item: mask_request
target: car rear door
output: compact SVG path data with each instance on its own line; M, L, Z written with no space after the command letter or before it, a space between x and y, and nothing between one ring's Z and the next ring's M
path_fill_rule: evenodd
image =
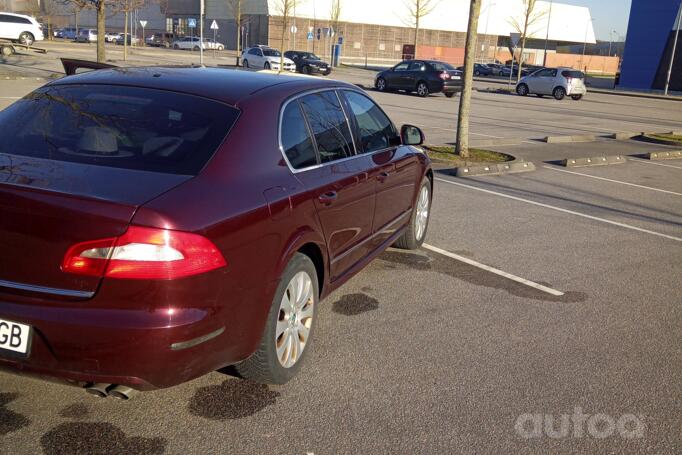
M377 248L395 232L409 217L417 185L421 177L418 157L412 148L402 146L400 137L392 122L375 102L359 91L343 90L342 92L353 124L359 152L365 154L371 161L372 169L368 177L375 183L376 201L374 212L372 249Z
M330 277L332 281L340 277L371 251L369 241L371 237L375 200L374 182L369 175L372 169L371 160L356 154L348 120L342 108L340 98L334 89L308 94L288 102L282 114L282 147L293 172L306 188L313 199L327 245L330 268Z
M404 83L406 89L416 89L417 82L422 79L426 80L428 75L425 73L426 69L426 65L421 61L412 61L409 68L404 77Z

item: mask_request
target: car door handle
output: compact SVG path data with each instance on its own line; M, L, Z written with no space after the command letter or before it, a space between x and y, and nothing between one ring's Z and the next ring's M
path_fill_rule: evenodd
M336 200L338 196L336 191L329 191L319 196L318 199L321 203L326 205L330 205Z
M384 171L378 174L377 178L380 182L384 182L386 180L390 177L390 173Z

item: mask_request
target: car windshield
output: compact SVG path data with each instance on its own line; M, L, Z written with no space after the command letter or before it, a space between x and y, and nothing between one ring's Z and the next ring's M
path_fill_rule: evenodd
M274 57L280 57L281 55L282 54L278 51L273 49L263 49L263 53L265 56Z
M303 53L302 56L304 59L313 60L322 60L318 56L312 53Z
M0 153L103 166L188 175L196 175L210 159L238 117L238 110L224 104L188 95L159 90L121 86L85 85L49 86L37 90L0 112L0 131L12 131L12 141L0 142Z
M430 62L431 66L437 71L451 71L456 70L452 65L442 62Z

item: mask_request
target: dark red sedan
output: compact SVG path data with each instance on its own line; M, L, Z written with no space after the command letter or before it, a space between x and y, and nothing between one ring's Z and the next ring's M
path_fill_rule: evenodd
M358 87L336 81L205 68L101 69L64 78L38 89L0 113L0 308L0 366L14 371L61 378L88 388L91 393L127 398L132 389L142 390L172 386L232 364L242 376L267 383L285 383L300 369L314 330L317 303L391 245L414 249L422 243L428 226L433 180L429 159L417 146L424 141L420 129L407 125L398 132L384 112Z

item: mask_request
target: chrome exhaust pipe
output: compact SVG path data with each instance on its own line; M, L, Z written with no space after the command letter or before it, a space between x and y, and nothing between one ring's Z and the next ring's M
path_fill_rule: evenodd
M136 391L136 390L126 386L122 385L117 385L109 390L108 395L114 398L122 400L128 400Z
M95 383L90 385L85 388L86 392L100 398L104 398L107 397L107 389L112 385L108 383Z

